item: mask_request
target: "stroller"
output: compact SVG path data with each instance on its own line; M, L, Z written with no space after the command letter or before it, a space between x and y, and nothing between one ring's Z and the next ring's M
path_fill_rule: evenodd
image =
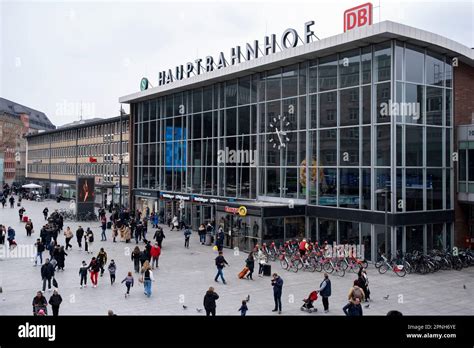
M317 291L312 291L307 298L303 300L304 304L300 307L301 311L306 311L309 313L317 312L317 307L316 309L313 305L313 302L317 300L318 296L318 295Z

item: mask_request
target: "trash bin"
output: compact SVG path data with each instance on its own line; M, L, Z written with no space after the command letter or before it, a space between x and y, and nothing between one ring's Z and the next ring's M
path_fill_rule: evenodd
M209 232L208 234L207 232L205 240L205 245L210 246L212 243L212 236Z

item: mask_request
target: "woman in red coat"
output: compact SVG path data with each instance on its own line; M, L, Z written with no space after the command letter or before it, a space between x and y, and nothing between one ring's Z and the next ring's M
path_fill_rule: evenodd
M161 248L159 247L158 242L155 242L150 251L150 253L152 260L152 269L155 269L153 268L158 267L158 263L161 252Z

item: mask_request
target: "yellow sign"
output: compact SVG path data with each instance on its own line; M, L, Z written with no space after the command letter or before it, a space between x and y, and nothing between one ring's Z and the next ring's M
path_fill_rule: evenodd
M247 214L247 208L245 206L241 206L238 208L238 212L240 216L246 216Z

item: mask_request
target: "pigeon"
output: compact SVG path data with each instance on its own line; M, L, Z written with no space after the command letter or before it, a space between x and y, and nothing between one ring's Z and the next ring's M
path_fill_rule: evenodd
M368 308L369 308L370 304L368 304L363 307Z
M464 283L463 288L466 289L466 285ZM0 291L1 293L1 289L0 287Z
M248 295L246 299L246 302L249 302L250 300L250 295Z
M389 299L389 295L383 297L384 300L388 300Z
M196 311L199 313L203 312L202 311L202 309L198 308L196 308Z
M183 309L186 310L187 308L187 306L183 305Z

